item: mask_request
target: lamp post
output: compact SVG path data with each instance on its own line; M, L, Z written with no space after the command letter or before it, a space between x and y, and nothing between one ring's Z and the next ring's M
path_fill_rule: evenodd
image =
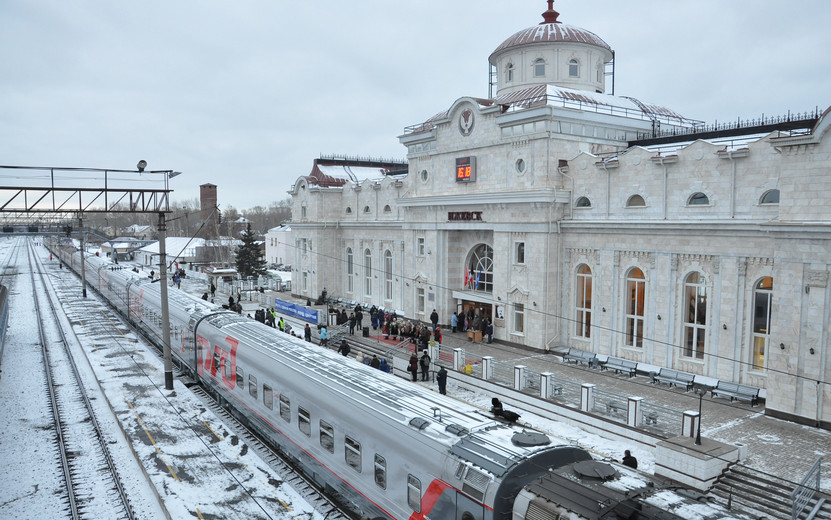
M701 445L701 436L702 404L703 398L706 394L709 388L705 385L701 385L696 388L696 392L699 396L699 405L698 420L697 431L695 441L695 445Z

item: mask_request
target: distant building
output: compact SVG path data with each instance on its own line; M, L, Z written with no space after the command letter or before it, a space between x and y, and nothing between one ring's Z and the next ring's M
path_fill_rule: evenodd
M284 224L283 225L269 229L265 236L265 256L266 260L269 265L291 265L292 260L294 253L294 249L290 225Z
M489 58L497 89L493 98L462 97L436 115L405 129L399 140L408 150L409 170L400 176L390 167L360 167L347 162L318 163L292 187L293 293L313 298L326 287L330 295L404 311L407 316L426 321L435 307L446 324L454 312L478 314L493 321L495 339L541 351L570 347L764 389L767 414L829 428L831 423L831 325L831 184L831 114L827 112L725 127L707 127L666 107L606 93L605 71L614 56L609 45L591 31L560 23L554 9L545 12L543 22L515 33L498 46Z
M167 237L165 241L165 250L167 263L169 267L175 267L184 268L187 264L195 262L197 257L197 250L202 247L205 241L200 238L180 237ZM147 267L159 267L160 241L155 241L135 251L133 254L135 261Z
M134 224L127 227L124 231L124 233L134 238L141 240L148 240L153 238L155 234L155 230L152 226L146 225L140 225Z

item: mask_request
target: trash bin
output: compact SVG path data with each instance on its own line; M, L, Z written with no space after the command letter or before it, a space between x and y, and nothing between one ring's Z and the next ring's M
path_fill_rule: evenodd
M369 328L370 327L366 326L362 328L362 336L368 338L369 336Z

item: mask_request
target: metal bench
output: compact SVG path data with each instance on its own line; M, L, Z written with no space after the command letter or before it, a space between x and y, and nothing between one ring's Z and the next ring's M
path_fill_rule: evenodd
M608 357L607 361L601 365L601 370L613 370L617 373L623 372L628 374L630 378L635 375L637 371L637 362L614 357Z
M571 361L578 363L584 363L592 367L597 366L597 358L595 353L593 353L574 348L569 348L568 352L563 357L566 362Z
M665 368L661 368L657 374L652 373L652 383L654 384L658 382L667 383L670 387L674 385L680 386L684 386L687 392L693 388L695 374L688 373L673 369Z
M716 387L711 390L711 397L715 397L719 396L724 397L729 397L731 401L736 400L742 400L750 402L752 407L758 404L758 396L760 389L755 387L734 383L722 381L719 381Z

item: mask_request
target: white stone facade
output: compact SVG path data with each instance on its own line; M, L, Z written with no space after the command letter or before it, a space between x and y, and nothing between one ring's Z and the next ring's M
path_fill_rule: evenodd
M683 129L694 123L668 110L594 92L590 83L580 92L562 84L543 84L489 100L461 97L444 113L408 130L399 140L408 148L409 172L405 175L383 175L326 187L310 176L300 177L292 189L294 292L313 299L326 287L329 295L398 310L410 318L427 321L434 307L447 325L453 312L471 306L493 320L495 339L543 350L568 346L764 389L767 413L811 424L831 425L831 361L828 347L831 318L831 286L828 282L831 247L831 117L826 111L811 130L795 136L785 132L644 146L630 144L659 126ZM457 166L472 156L475 180L457 181ZM563 52L575 43L550 41L546 51L535 41L533 52ZM465 284L466 270L481 281L479 289ZM491 256L476 264L476 253L490 250ZM475 266L486 266L488 272L479 276Z

